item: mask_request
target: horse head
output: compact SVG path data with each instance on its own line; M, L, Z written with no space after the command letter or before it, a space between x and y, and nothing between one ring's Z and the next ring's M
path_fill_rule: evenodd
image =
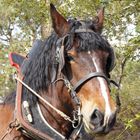
M100 35L103 25L104 13L104 9L100 10L97 17L97 20L79 21L81 20L71 19L68 21L57 11L53 5L51 5L51 15L52 19L53 27L57 35L61 38L63 38L61 43L64 47L64 54L65 64L63 67L62 71L67 77L73 86L78 82L80 83L76 89L76 93L78 97L81 102L81 113L83 117L84 126L86 131L90 133L107 133L113 126L115 122L116 116L116 105L110 95L109 83L108 76L114 65L114 54L112 49L108 42Z
M113 69L114 65L114 53L112 48L108 42L101 34L102 28L103 28L104 10L103 8L100 10L95 20L84 20L70 19L67 21L57 10L51 3L50 10L54 32L47 40L37 45L39 48L30 53L27 60L24 63L22 67L22 72L24 76L24 82L28 84L32 88L36 91L56 108L60 110L72 118L73 121L69 121L65 120L59 113L59 115L53 110L40 101L39 102L40 107L43 113L45 119L58 131L67 137L70 135L74 128L82 124L84 129L87 134L95 134L108 133L114 125L116 118L116 104L112 98L110 94L110 90L109 86L110 82L109 77L109 72ZM24 92L29 92L25 89L23 89Z

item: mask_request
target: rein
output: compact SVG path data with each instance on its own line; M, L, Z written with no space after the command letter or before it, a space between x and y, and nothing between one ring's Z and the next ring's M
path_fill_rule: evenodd
M67 115L53 106L46 100L43 98L36 92L25 83L19 78L16 76L14 78L25 87L30 91L37 97L41 100L47 105L51 108L62 117L66 120L72 123L73 128L75 128L71 134L68 140L75 140L78 136L81 131L81 130L83 126L83 124L81 120L82 120L80 116L81 116L80 111L80 106L77 111L76 109L74 112L74 118L73 120ZM67 139L62 135L60 136L64 138L62 139ZM4 138L6 134L7 136L7 133L10 133L8 132L4 135ZM80 121L78 121L79 119L80 117ZM54 133L56 133L55 130ZM59 133L58 135L60 135ZM20 75L19 76L20 78Z
M18 81L30 91L37 97L41 100L47 105L55 111L66 120L71 121L69 122L74 123L73 120L71 120L69 116L64 113L53 106L46 100L43 98L36 92L25 83L20 79L16 76L15 75L15 79Z

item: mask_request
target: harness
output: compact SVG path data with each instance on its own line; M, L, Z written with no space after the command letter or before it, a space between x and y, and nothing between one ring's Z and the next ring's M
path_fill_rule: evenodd
M74 129L72 133L68 139L70 140L74 140L77 139L83 127L83 124L81 110L81 102L77 95L77 90L87 82L92 79L97 77L101 77L105 79L109 86L111 82L112 83L116 86L118 87L118 84L112 80L111 80L102 73L98 72L91 72L78 81L75 85L72 85L68 78L64 75L62 76L64 77L59 78L52 82L52 84L54 84L59 81L64 81L64 83L68 90L73 101L76 106L76 107L73 112L73 117L72 119L61 111L52 106L51 104L44 99L32 89L27 85L23 81L23 77L19 72L19 75L14 78L17 80L17 88L16 107L16 115L17 123L19 124L17 129L21 130L24 134L37 140L42 140L53 139L53 136L55 136L55 139L59 140L67 138L61 134L54 129L42 119L42 123L45 122L46 126L47 128L48 126L48 131L51 131L50 134L47 134L40 132L34 128L29 125L30 124L25 121L24 122L22 111L22 88L23 86L27 88L29 90L36 96L52 109L55 111L62 117L66 120L71 122ZM56 58L58 60L58 64L62 65L60 69L59 67L59 73L61 73L61 69L63 66L63 64L59 62L61 54L64 50L64 41L66 36L62 38L62 44L57 51ZM79 30L75 30L75 33L89 32L93 33L93 31L88 29L77 29ZM28 105L26 106L27 110L26 109L27 114L31 114L29 109ZM36 111L40 114L41 114L40 110L38 105L37 104L38 111ZM25 115L27 119L28 119L27 115Z

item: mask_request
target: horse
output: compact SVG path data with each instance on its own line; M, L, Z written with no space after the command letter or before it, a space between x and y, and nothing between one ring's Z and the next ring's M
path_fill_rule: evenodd
M114 66L115 55L113 49L105 38L101 34L103 26L104 14L104 8L100 9L95 20L78 20L74 18L67 20L57 11L53 4L50 4L50 13L52 20L52 25L54 30L48 38L44 41L38 40L33 46L27 57L23 57L19 63L17 61L18 72L16 77L17 83L17 90L5 98L4 102L0 104L0 140L51 140L55 139L60 140L64 139L75 140L79 139L83 140L87 139L92 140L97 135L107 134L113 127L116 120L117 110L117 106L110 94L110 73Z

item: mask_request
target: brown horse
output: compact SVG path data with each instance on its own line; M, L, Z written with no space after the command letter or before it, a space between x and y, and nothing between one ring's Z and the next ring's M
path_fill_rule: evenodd
M67 21L55 8L51 3L50 10L54 31L46 41L37 41L34 45L27 58L24 59L17 80L17 92L8 96L0 106L0 140L28 140L67 139L93 139L95 134L105 134L109 132L115 123L116 117L116 104L110 96L110 90L109 86L110 82L109 78L109 73L112 69L114 65L114 54L113 50L109 44L101 34L104 16L104 9L100 10L95 21L91 20L82 21L75 19L70 19Z

